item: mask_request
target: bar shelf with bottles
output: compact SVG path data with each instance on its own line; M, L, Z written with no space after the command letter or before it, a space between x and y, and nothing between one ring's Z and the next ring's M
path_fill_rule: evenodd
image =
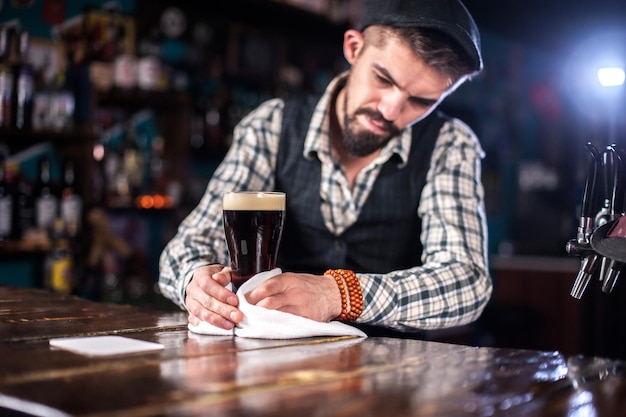
M94 145L92 170L93 176L92 191L95 202L106 209L142 209L159 210L172 208L178 205L181 186L181 166L185 166L186 152L185 145L189 129L191 100L187 91L187 76L180 71L174 70L152 55L137 55L131 51L112 57L107 61L90 61L91 92L93 103L91 122L97 137ZM182 80L182 85L178 85L175 80Z
M64 239L78 246L82 227L83 199L77 192L74 162L70 159L64 159L61 164L62 168L55 179L52 174L52 159L48 153L43 153L37 160L37 175L35 179L29 178L15 168L13 163L8 163L4 158L0 159L0 255L6 257L20 254L41 257L53 249L56 239L62 234Z
M74 183L76 164L68 155L78 158L85 156L74 150L66 152L61 149L69 145L81 144L94 138L87 130L70 127L74 104L73 97L69 92L58 90L43 93L38 89L36 72L28 60L30 42L29 31L17 27L0 25L0 256L13 257L19 255L40 257L52 247L52 227L57 218L64 223L63 228L72 239L78 239L81 220L81 199ZM69 174L61 173L55 179L52 174L54 162ZM67 205L68 201L79 204L72 209L74 218L65 217L69 213Z
M12 26L0 26L0 132L3 138L14 137L22 141L26 139L39 140L37 136L46 135L68 137L81 136L83 133L76 129L71 129L71 135L67 134L73 126L72 119L75 103L73 94L62 86L62 77L50 77L43 74L41 69L35 70L29 59L30 37L27 30Z
M185 165L186 153L185 145L189 127L190 99L185 91L161 91L114 87L109 89L94 91L95 102L93 120L94 129L97 133L93 148L92 181L91 193L95 204L118 213L130 210L148 211L171 209L179 206L182 180L181 167Z

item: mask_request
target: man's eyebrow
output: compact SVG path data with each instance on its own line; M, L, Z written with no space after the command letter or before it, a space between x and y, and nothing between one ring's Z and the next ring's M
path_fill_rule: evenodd
M383 67L378 64L374 63L373 66L378 71L394 85L399 88L401 88L395 80L387 70L387 69ZM414 96L409 95L409 99L412 101L418 102L424 105L429 106L436 104L438 100L429 98Z
M376 70L380 72L387 78L388 78L391 83L399 87L399 86L395 80L387 70L387 69L378 64L374 63L373 65Z

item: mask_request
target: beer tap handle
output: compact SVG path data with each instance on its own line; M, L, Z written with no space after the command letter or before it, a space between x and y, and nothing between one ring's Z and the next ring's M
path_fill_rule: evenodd
M589 160L586 180L582 198L581 213L581 218L590 217L594 217L595 213L595 206L597 202L596 185L598 168L601 164L601 157L599 151L589 141L584 148L590 152L591 156Z
M617 192L618 170L617 156L613 146L607 146L603 154L603 177L604 191L603 206L596 216L595 228L599 227L615 219L615 205ZM609 273L611 262L610 258L602 257L599 278L601 282Z
M615 144L611 146L614 153L614 179L611 197L612 201L611 206L611 220L615 219L624 211L624 168L622 155L618 151ZM602 262L607 261L607 266L606 270L602 276L602 291L608 294L612 292L622 271L626 268L626 264L617 260L604 257Z
M587 143L585 147L589 152L591 157L589 161L586 180L582 199L580 224L578 228L577 238L575 242L570 241L567 248L569 253L576 253L580 256L581 262L581 266L570 293L573 298L581 299L590 280L598 266L599 262L600 256L591 249L590 242L590 238L593 231L596 205L597 201L596 187L598 167L602 164L601 156L597 149L590 143Z
M585 147L589 152L590 156L587 169L587 174L581 202L581 210L579 224L576 239L568 242L567 251L570 255L582 255L582 253L590 249L590 238L595 226L596 208L598 201L597 185L598 175L598 170L602 165L602 157L598 150L591 143L587 143Z
M606 192L608 214L612 221L615 217L615 210L618 192L617 190L620 172L620 161L615 149L613 146L609 146L604 153L605 188Z
M618 193L616 200L616 204L615 211L617 215L623 214L626 209L626 151L622 148L617 148L617 154L619 162L619 176L618 183L617 187Z

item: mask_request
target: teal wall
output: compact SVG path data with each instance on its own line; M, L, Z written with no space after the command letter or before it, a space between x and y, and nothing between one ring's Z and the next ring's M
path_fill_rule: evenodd
M21 287L31 287L38 286L41 279L41 268L36 260L19 260L9 261L3 260L0 264L0 284Z

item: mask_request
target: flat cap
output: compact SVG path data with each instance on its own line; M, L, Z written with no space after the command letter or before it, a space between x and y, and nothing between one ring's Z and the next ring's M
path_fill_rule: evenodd
M455 40L470 59L476 72L482 70L483 64L481 53L479 30L473 18L463 3L458 0L366 0L364 6L360 29L362 30L369 26L377 24L395 27L411 27L438 30Z

